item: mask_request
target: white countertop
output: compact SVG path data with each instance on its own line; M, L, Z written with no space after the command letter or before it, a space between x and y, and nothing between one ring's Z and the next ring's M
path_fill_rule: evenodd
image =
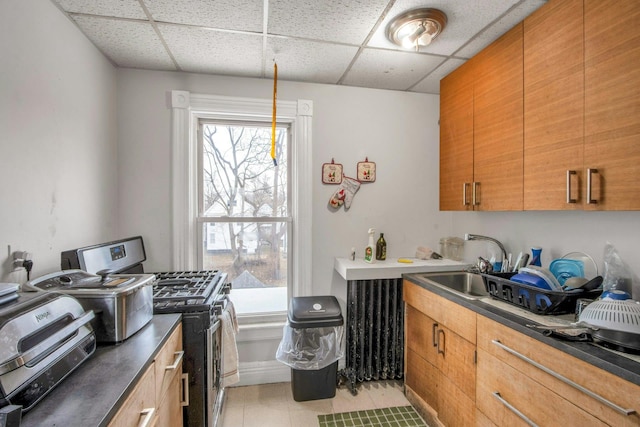
M335 258L334 265L334 269L346 280L362 280L385 279L401 278L402 274L413 273L445 271L457 271L465 269L468 265L462 262L445 259L435 259L423 260L415 258L403 258L412 260L412 263L400 263L397 258L389 259L372 263L368 263L361 259L351 260L347 258Z

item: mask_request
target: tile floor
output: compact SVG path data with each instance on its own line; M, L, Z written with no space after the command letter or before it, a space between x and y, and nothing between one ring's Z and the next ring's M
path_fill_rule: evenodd
M335 398L301 402L294 401L290 383L280 383L230 388L226 390L227 395L223 410L222 427L311 427L318 426L318 415L389 407L410 405L404 395L401 382L395 381L365 382L359 386L357 395L353 396L345 386L336 390Z

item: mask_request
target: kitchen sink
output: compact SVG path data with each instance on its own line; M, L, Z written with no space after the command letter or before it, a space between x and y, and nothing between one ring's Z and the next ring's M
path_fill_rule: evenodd
M468 299L479 299L489 296L484 284L483 277L479 274L467 272L443 272L439 273L428 273L416 274L415 276L429 283L447 291L454 293Z

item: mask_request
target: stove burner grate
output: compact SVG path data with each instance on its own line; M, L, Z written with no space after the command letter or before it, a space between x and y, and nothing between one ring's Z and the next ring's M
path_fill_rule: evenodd
M203 303L212 293L220 280L222 274L217 270L205 270L201 271L164 272L154 273L157 280L153 287L153 295L154 303L165 302L180 305L185 304L190 305Z

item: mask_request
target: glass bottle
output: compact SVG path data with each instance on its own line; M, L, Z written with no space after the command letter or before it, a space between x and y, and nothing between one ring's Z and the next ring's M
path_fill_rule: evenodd
M379 239L377 240L376 247L376 260L386 260L386 242L384 238L384 234L382 233L381 232Z

